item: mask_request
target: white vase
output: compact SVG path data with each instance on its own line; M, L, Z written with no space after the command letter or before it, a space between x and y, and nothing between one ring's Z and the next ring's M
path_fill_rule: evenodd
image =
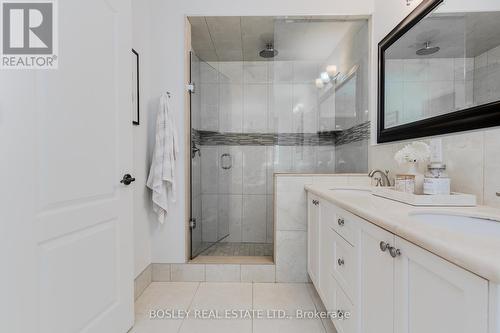
M424 175L418 170L418 164L417 162L413 162L409 164L408 170L408 174L416 176L415 177L415 194L423 194Z

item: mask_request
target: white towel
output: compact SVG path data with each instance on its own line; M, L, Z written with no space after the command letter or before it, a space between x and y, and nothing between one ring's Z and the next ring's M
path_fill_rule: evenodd
M176 198L175 183L174 177L175 173L175 162L179 152L178 143L177 130L175 125L174 116L169 104L169 98L166 94L162 94L160 100L159 111L157 117L156 127L155 146L153 152L153 157L149 175L147 182L147 186L153 191L152 195L153 209L157 215L160 223L164 223L167 214L168 200L175 202Z

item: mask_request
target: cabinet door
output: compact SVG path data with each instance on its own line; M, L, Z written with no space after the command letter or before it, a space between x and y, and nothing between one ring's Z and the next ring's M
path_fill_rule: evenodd
M330 288L332 304L330 308L327 308L328 310L336 313L336 318L331 318L337 332L340 333L359 333L359 325L360 319L358 315L358 308L354 306L335 279L332 277L332 281Z
M471 333L487 333L488 295L488 284L486 280L459 267L427 251L396 236L396 247L401 250L401 255L395 259L396 282L395 289L395 327L397 333Z
M394 260L390 255L388 251L382 251L379 244L382 242L392 245L394 244L394 235L367 222L362 224L361 255L361 273L362 287L361 291L362 313L362 332L367 333L394 333ZM419 333L428 333L423 331Z
M335 233L331 227L330 220L334 218L335 208L330 202L321 201L319 211L320 218L319 221L319 267L319 287L318 292L323 299L325 307L329 301L328 299L328 291L331 287L327 285L330 283L334 266L334 235Z
M308 250L307 257L307 267L309 275L316 288L319 288L319 282L318 278L319 268L319 223L319 198L311 194L308 194L308 209L307 228L308 236L307 249Z

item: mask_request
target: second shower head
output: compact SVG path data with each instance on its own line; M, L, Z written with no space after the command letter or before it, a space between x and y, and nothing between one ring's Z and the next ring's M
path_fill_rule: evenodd
M260 51L259 55L264 58L271 58L275 57L278 53L278 52L275 48L274 50L274 46L272 42L268 42L270 43L267 43L265 49L261 51Z
M424 47L422 48L417 50L416 53L417 55L422 56L430 55L436 53L440 50L440 47L437 46L433 47L430 46L430 42L428 41L426 41Z

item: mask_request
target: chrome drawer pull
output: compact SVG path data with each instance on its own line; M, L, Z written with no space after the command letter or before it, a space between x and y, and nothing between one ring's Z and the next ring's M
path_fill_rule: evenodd
M395 258L401 255L401 253L400 249L396 249L395 247L389 246L388 249L389 247L389 252L391 256L391 257Z

